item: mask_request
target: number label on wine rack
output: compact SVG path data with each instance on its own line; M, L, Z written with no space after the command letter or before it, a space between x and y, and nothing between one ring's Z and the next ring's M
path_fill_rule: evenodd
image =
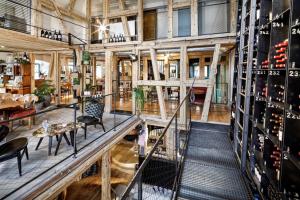
M269 71L269 75L272 76L279 76L280 75L280 71Z
M292 28L291 34L294 35L300 35L300 28Z
M289 71L289 77L299 77L300 75L299 71L294 70L290 70L292 71Z
M256 96L255 100L256 98L256 101L265 101L265 98L258 96Z
M286 117L289 119L294 119L299 120L300 118L300 116L292 114L293 113L288 112L287 113Z
M257 73L257 75L265 75L266 73L266 71L260 70L258 70Z
M275 28L280 27L278 28L283 27L284 27L284 23L282 22L273 22L272 24L273 28Z

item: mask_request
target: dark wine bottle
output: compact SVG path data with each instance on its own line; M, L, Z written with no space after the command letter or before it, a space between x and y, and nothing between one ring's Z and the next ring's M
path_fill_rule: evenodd
M39 36L44 37L45 32L44 32L43 28L41 31L41 35Z
M55 40L58 40L58 35L56 31L56 29L53 36L54 41Z
M45 31L44 37L47 38L48 38L48 31Z
M57 38L58 41L62 41L62 35L59 29L57 36L58 40Z

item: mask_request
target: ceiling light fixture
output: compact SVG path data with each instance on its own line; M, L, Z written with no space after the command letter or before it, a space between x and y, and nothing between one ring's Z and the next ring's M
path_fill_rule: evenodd
M5 48L5 46L1 45L0 47L3 48Z

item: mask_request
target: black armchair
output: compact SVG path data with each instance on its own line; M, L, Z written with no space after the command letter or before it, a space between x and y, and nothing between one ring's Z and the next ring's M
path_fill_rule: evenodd
M24 154L26 154L27 161L29 159L27 146L28 144L28 139L24 137L21 138L19 138L11 140L5 143L0 146L0 162L4 162L4 161L12 159L16 157L17 157L19 173L20 176L22 176L22 168L21 161ZM0 126L0 137L1 141L6 137L9 131L9 128L6 126L2 126L4 125Z
M104 111L104 104L95 99L93 99L89 101L85 108L85 113L88 115L84 115L77 118L78 122L80 122L84 124L84 128L85 140L86 138L87 130L87 126L100 124L105 132L105 128L102 119Z

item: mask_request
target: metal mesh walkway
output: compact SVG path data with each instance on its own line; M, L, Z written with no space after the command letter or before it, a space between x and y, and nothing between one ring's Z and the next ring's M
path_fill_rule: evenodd
M186 158L183 169L179 190L178 199L185 200L185 199L198 200L219 200L223 199L230 200L246 200L251 198L244 181L229 140L227 134L228 126L202 123L193 123L189 140Z

